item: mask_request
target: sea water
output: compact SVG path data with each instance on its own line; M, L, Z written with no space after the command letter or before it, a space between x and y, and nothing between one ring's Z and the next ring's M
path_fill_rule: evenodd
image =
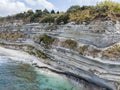
M36 68L28 64L23 63L19 61L16 61L12 60L6 56L0 56L0 90L81 90L77 88L74 84L70 82L70 80L64 77L60 76L56 74L52 74L52 73L46 71L36 70Z

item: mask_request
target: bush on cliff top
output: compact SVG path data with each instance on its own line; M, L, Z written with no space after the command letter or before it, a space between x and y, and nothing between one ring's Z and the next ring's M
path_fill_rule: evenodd
M15 20L17 19L22 20L28 23L31 22L46 22L48 23L53 22L57 22L55 23L60 24L61 22L65 24L69 22L70 21L75 21L76 23L89 22L89 21L98 19L101 20L106 20L104 19L109 18L113 20L120 20L120 4L109 0L104 0L106 1L100 2L95 6L81 6L81 7L77 5L73 6L72 6L68 9L66 13L49 13L48 10L37 10L34 12L29 10L29 11L22 13L17 14L13 16L11 16L0 18L0 21L8 21Z

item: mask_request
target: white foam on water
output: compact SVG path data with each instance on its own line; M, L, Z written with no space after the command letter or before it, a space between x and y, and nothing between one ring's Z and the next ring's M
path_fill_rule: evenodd
M1 56L0 58L0 62L4 62L6 60L1 60L1 58L4 59L8 59L21 62L31 64L35 63L39 66L46 66L51 68L51 67L39 61L38 58L35 57L28 54L28 53L21 51L14 50L10 49L7 49L3 47L0 47L0 53L6 56ZM40 73L48 74L49 76L62 78L63 77L58 74L54 73L53 73L49 71L46 72L46 71L38 69L36 69L36 71L40 71Z
M8 62L8 58L4 56L0 56L0 65L4 63L7 63Z
M0 65L6 63L10 62L11 61L16 61L24 63L32 64L35 63L39 66L43 66L51 68L51 67L41 62L40 61L39 59L34 56L32 56L25 52L17 50L7 49L3 47L0 47ZM52 83L52 79L50 78L59 79L57 80L56 81L56 82L61 81L59 82L65 83L69 83L69 79L67 77L63 76L60 75L52 72L48 70L46 71L45 69L45 71L41 69L37 68L34 70L36 70L38 74L48 75L46 76L49 77ZM53 85L56 83L51 84Z
M12 60L19 61L26 63L33 64L33 63L37 63L37 65L42 66L48 66L44 64L38 60L39 59L34 56L32 56L25 52L17 50L7 49L3 47L0 47L0 54L2 54L2 57L0 58L4 59L3 56L4 54L4 57L8 58ZM5 61L0 59L0 62L4 62Z

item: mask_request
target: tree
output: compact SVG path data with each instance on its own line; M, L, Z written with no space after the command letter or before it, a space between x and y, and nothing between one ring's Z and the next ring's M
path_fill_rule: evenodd
M40 22L41 23L54 23L54 17L53 17L50 15L43 17Z
M35 13L31 10L29 10L23 14L25 14L25 17L29 17L33 14Z
M68 23L69 18L69 14L64 14L62 15L56 19L56 23L59 24L62 22L65 24Z
M80 6L78 5L74 5L76 6L71 6L67 11L68 13L73 12L77 12L75 11L80 10Z
M43 12L43 14L49 14L49 11L46 9L44 9Z
M59 11L57 11L57 14L59 14Z
M36 10L35 15L33 16L37 17L41 17L42 15L42 10Z
M38 13L42 14L42 10L38 10L37 8L36 13Z
M105 1L98 3L97 6L98 7L102 9L113 11L119 13L120 13L120 4L109 0L105 0Z
M95 7L91 6L83 6L79 9L82 10L91 10Z
M42 10L36 10L35 13L30 16L30 22L35 22L39 19L38 18L42 17Z
M22 19L26 16L25 15L24 13L19 13L15 15L15 18L18 19Z
M51 14L55 14L55 11L53 10L51 10Z

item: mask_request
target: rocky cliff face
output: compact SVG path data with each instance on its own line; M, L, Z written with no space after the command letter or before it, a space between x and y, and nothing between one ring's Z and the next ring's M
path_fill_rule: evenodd
M64 25L35 24L35 25L30 24L21 26L19 29L20 32L25 35L25 36L21 38L17 37L17 39L13 40L10 42L1 37L1 45L6 47L9 48L17 49L26 51L30 54L43 59L41 59L41 62L43 62L53 67L57 70L63 73L67 73L67 75L76 77L85 81L87 86L83 88L85 89L84 90L114 90L120 90L120 67L119 56L120 52L119 37L120 39L119 28L120 26L118 22L114 23L110 21L106 21L106 22L95 23L95 22L88 25L74 25L70 24ZM13 30L9 30L9 32L14 32Z

